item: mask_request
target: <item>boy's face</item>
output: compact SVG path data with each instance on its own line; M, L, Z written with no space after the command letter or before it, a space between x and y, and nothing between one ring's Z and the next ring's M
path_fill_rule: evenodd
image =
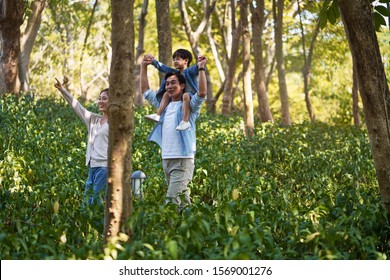
M174 68L179 70L179 71L184 69L187 68L188 60L189 59L184 59L180 57L176 56L173 60Z

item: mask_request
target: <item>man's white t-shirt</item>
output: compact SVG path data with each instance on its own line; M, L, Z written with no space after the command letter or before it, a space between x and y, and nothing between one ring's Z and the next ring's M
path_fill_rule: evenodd
M180 132L176 130L178 122L177 117L177 110L181 109L177 107L182 105L182 101L178 101L174 102L170 102L166 109L165 115L163 123L162 134L162 159L185 158L194 158L191 156L182 156L182 145L180 136Z

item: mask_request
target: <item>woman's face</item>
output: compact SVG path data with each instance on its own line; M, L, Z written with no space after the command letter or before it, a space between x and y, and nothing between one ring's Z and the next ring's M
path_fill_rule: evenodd
M100 111L103 112L107 112L108 105L109 99L108 95L106 91L105 91L101 93L98 100L98 106Z

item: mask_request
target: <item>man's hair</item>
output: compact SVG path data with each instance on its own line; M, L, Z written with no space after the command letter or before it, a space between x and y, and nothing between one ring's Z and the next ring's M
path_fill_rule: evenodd
M165 79L166 81L169 77L174 76L176 76L179 82L179 84L183 84L185 85L186 83L185 77L179 72L169 72L165 74ZM183 92L185 92L185 87L183 88Z
M180 58L184 59L188 59L188 61L187 66L188 68L192 61L192 53L185 49L178 49L173 53L172 57L173 59L177 57Z

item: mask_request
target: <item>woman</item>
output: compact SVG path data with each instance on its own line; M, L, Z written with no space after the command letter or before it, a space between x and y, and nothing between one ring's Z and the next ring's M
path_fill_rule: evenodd
M96 114L87 110L64 88L60 82L56 79L55 87L60 91L62 95L78 116L85 124L88 130L88 140L86 154L86 165L89 166L89 171L85 191L85 199L87 204L91 204L96 203L100 204L104 202L107 179L107 155L109 130L108 121L108 114L107 110L109 101L109 94L108 89L105 89L100 92L98 103L99 110L103 115Z

